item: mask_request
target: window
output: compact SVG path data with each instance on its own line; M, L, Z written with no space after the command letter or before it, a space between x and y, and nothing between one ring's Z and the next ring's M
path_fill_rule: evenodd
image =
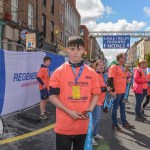
M43 36L46 37L46 15L44 14L42 14L42 26L43 32Z
M51 21L51 41L54 42L54 23L55 22Z
M60 20L63 24L63 15L61 11L60 14Z
M63 40L63 32L60 32L60 39Z
M84 34L84 30L85 29L81 28L80 33L81 36L85 35Z
M12 20L16 22L17 22L17 18L18 4L18 0L11 0L11 8Z
M54 0L51 0L51 13L54 14Z
M45 7L46 5L46 0L43 0L43 3L42 3Z
M28 4L28 26L34 27L33 26L33 7L29 2Z

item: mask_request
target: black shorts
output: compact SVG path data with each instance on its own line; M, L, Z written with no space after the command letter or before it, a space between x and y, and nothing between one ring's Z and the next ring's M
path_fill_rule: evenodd
M56 133L56 150L71 150L72 144L73 142L73 150L84 150L84 148L86 136L85 134L81 135L63 135Z
M46 89L42 89L41 91L40 89L41 100L45 100L48 99L48 90Z

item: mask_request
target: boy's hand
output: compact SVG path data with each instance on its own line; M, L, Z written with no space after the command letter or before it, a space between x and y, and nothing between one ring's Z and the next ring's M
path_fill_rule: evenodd
M83 117L81 115L83 114L75 111L70 110L69 109L68 114L71 118L75 120L79 119L83 119Z

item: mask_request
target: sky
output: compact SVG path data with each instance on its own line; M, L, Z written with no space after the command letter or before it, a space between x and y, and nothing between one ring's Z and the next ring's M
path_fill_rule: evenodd
M81 24L85 24L88 27L89 31L150 31L150 0L77 0L77 8L81 16ZM125 49L117 49L119 50L113 49L102 49L105 55L106 58L108 59L109 63L114 60L115 60L115 55L120 52L124 52L127 50ZM98 38L100 39L97 39L100 46L102 48L102 38ZM130 45L131 45L136 41L139 39L131 39Z

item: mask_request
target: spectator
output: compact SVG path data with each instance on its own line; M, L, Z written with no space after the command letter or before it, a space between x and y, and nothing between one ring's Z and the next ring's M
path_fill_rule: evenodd
M144 122L147 119L143 117L141 109L141 105L145 96L146 96L147 92L148 85L148 81L147 76L145 71L146 65L147 62L144 60L140 60L138 64L138 67L134 69L134 76L133 91L135 94L136 100L135 113L136 117L135 115L135 120L138 121Z
M126 78L127 82L126 87L126 91L124 97L125 102L128 102L128 98L131 84L132 74L130 70L130 65L131 64L127 63L126 62L125 67Z
M117 119L117 110L120 105L120 113L122 124L123 127L129 129L134 128L134 126L130 125L126 119L125 107L124 96L126 88L126 81L127 83L125 71L123 67L124 64L126 59L124 53L119 53L116 57L117 63L110 66L108 73L108 87L109 85L112 89L112 96L114 96L115 100L113 101L112 114L112 129L115 129L119 131L121 131L123 130L119 127Z
M99 140L102 139L104 138L102 136L98 134L98 129L101 116L102 108L105 98L107 89L106 86L106 84L103 76L104 68L104 64L102 60L98 60L95 64L96 71L98 74L100 85L101 88L100 89L99 100L93 111L92 115L93 119L93 133L92 144L94 145L98 145L98 143L94 140L97 139Z

